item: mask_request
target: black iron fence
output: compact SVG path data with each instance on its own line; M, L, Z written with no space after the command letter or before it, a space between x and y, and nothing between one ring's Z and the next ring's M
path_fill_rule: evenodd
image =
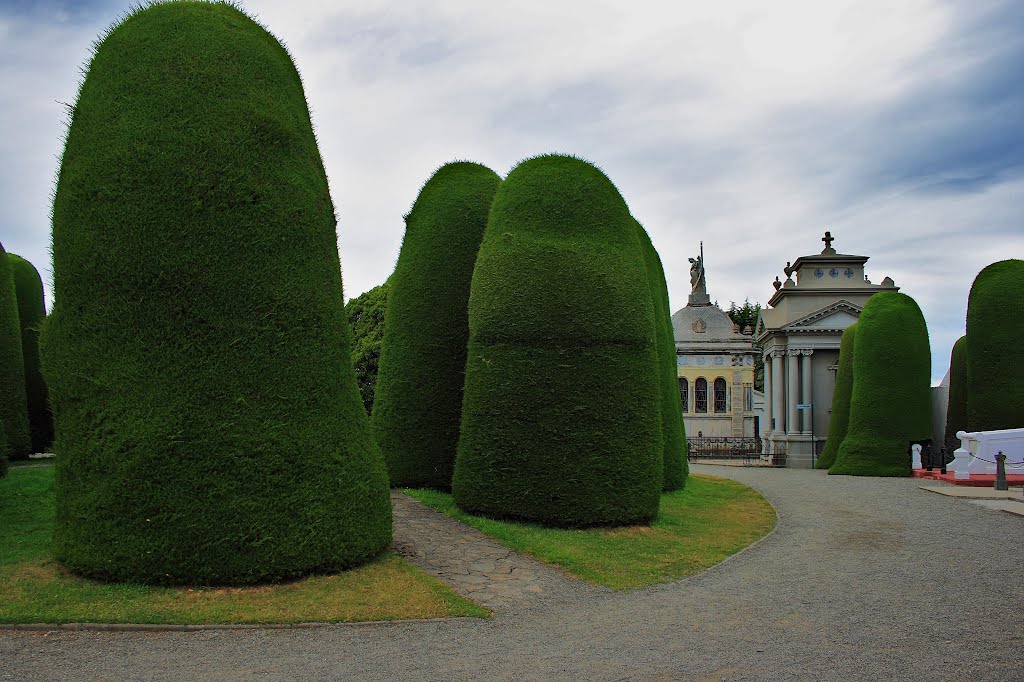
M696 437L687 439L688 451L688 459L737 459L748 460L760 458L762 446L761 439L757 438L715 437Z

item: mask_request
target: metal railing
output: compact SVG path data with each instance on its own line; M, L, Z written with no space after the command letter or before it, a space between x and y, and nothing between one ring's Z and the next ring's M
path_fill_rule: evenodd
M688 459L731 459L748 460L760 459L762 444L760 438L714 437L696 437L687 439L688 453Z

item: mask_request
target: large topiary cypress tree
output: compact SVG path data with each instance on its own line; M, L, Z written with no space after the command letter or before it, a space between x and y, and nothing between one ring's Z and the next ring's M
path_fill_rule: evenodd
M49 408L46 385L42 375L39 358L39 333L46 315L42 281L36 268L28 261L14 254L8 254L12 269L18 304L25 373L27 400L32 452L46 452L52 443L53 437L52 415Z
M0 422L0 478L6 476L8 470L9 454L9 450L6 438L4 426L2 422Z
M661 407L663 446L662 451L663 467L663 490L670 491L684 488L688 473L687 446L679 389L676 351L667 286L661 260L648 234L637 221L636 226L644 254L656 324L656 341L660 359Z
M946 449L946 455L947 461L951 461L955 450L960 447L961 440L956 436L957 432L967 429L967 341L966 334L956 341L951 351L949 389L943 444Z
M871 296L861 314L854 339L853 376L848 430L829 473L877 476L911 476L909 441L931 438L930 363L931 358L927 327L919 307L911 297L897 292L882 292Z
M573 157L551 155L525 161L512 170L497 192L474 271L469 309L470 330L462 424L453 481L454 500L466 511L561 526L644 523L656 516L662 484L660 417L661 368L644 257L628 208L612 182L593 165Z
M840 346L839 364L836 376L830 412L828 436L822 452L815 465L818 469L829 469L834 463L840 446L848 431L850 411L850 403L853 383L854 345L857 323L854 323L845 329L841 337Z
M1024 301L1024 260L1012 259L996 262L986 267L977 276L970 291L967 313L967 420L967 431L997 430L1024 427Z
M407 228L390 287L372 421L373 429L387 464L392 485L450 489L461 416L468 336L468 309L471 277L490 208L501 179L495 172L477 163L457 162L440 167L425 184L406 219Z
M112 30L97 47L73 112L53 207L54 310L43 331L42 353L56 426L56 554L68 567L87 576L152 583L245 584L335 570L365 561L389 545L391 520L386 472L358 394L350 361L350 332L340 312L344 305L332 202L297 71L278 40L232 5L173 1L137 10Z
M25 385L25 374L17 296L12 271L11 260L0 243L0 422L5 430L9 457L13 459L27 458L32 451L28 417L28 406Z

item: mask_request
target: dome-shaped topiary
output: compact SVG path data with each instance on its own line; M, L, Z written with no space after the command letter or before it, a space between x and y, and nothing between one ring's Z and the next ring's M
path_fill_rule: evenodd
M406 219L406 232L390 285L372 421L373 430L387 465L392 485L450 489L461 416L468 336L468 309L471 277L490 208L501 179L495 172L477 163L457 162L440 167L425 184Z
M661 371L646 267L633 219L617 189L599 169L577 158L553 155L527 160L512 170L497 192L474 271L469 308L470 331L462 425L453 481L454 500L466 511L500 517L525 519L558 526L644 523L656 516L662 485L660 418Z
M829 469L834 463L840 446L848 431L850 411L850 403L853 383L854 345L857 323L854 323L845 329L841 337L839 359L830 412L828 436L822 452L815 465L818 469Z
M1024 345L1021 340L1024 335L1024 260L1012 259L996 262L986 267L977 275L970 291L967 313L967 420L967 432L1024 428Z
M14 254L8 254L12 270L18 303L24 363L28 412L32 452L46 452L52 443L53 437L52 415L49 407L46 385L42 375L39 356L39 334L46 315L42 281L36 268L28 261Z
M926 323L917 303L909 296L896 292L880 292L869 298L859 319L854 340L853 377L848 430L829 473L876 476L911 476L909 441L932 438L930 386L930 348Z
M271 34L230 4L168 1L135 11L99 43L75 105L52 209L55 307L43 330L42 355L55 421L57 519L54 545L58 558L74 571L93 577L154 583L245 584L335 570L365 561L388 546L392 523L386 472L359 397L350 360L350 332L345 322L333 207L298 73L286 51Z
M9 450L6 438L4 426L2 422L0 422L0 478L3 478L7 473L9 464Z
M656 342L660 358L661 403L663 478L663 490L668 491L683 489L688 473L687 444L679 390L676 348L666 281L661 260L645 229L636 221L636 226L644 254L656 325Z
M948 393L948 398L943 445L946 449L947 462L952 460L954 451L960 447L961 441L956 435L958 431L967 431L967 336L965 335L956 341L951 351Z
M28 406L25 385L25 373L18 305L11 259L0 244L0 421L6 434L7 449L10 460L26 458L32 451L28 415Z

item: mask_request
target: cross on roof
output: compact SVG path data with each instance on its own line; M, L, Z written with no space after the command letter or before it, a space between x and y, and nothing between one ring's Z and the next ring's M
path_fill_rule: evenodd
M826 249L831 249L831 244L834 240L834 237L832 237L830 231L826 231L825 236L821 239L826 245Z

